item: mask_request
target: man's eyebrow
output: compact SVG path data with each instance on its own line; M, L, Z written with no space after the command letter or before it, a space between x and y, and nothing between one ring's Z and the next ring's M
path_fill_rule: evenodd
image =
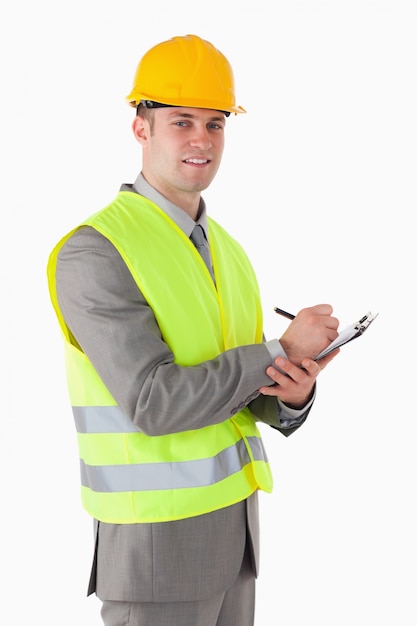
M200 116L189 113L177 111L173 111L170 115L170 117L180 117L188 119L196 119ZM209 121L225 121L225 116L221 114L217 115L214 115L206 120Z

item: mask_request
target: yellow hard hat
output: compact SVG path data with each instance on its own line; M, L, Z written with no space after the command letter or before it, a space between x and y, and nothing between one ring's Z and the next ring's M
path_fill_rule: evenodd
M240 106L236 106L233 71L226 57L210 43L195 35L187 35L180 37L176 37L158 44L149 50L140 61L135 76L132 90L126 99L132 107L137 107L142 100L150 107L159 105L203 108L223 111L227 114L247 112Z

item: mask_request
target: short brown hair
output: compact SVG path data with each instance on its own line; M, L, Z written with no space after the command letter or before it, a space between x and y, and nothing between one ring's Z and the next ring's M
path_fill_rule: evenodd
M147 120L150 126L151 133L153 133L154 123L154 110L150 108L149 108L142 102L141 102L137 105L136 110L136 115L141 117Z

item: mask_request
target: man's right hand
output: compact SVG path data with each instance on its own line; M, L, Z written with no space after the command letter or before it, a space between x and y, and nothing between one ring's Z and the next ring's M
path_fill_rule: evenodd
M302 309L298 313L289 325L287 329L279 340L288 357L291 362L297 365L301 365L302 360L305 358L313 359L333 341L338 337L338 332L339 320L332 316L333 310L332 306L328 304L320 304L314 306Z

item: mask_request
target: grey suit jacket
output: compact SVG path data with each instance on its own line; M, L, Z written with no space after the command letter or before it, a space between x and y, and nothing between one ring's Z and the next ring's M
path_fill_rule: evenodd
M75 232L60 252L57 269L57 291L61 310L74 338L88 356L112 394L129 418L149 435L157 435L219 423L248 403L257 419L288 435L298 427L302 420L291 428L282 428L276 399L258 395L257 388L271 382L265 371L272 359L264 344L237 347L195 367L181 368L174 363L173 355L163 340L153 314L119 254L110 242L91 228L85 227ZM245 547L250 551L255 576L258 570L259 548L259 530L257 496L255 492L247 501L201 516L167 523L120 525L96 523L96 549L88 593L95 592L102 600L135 601L171 601L204 599L229 586L239 571Z

